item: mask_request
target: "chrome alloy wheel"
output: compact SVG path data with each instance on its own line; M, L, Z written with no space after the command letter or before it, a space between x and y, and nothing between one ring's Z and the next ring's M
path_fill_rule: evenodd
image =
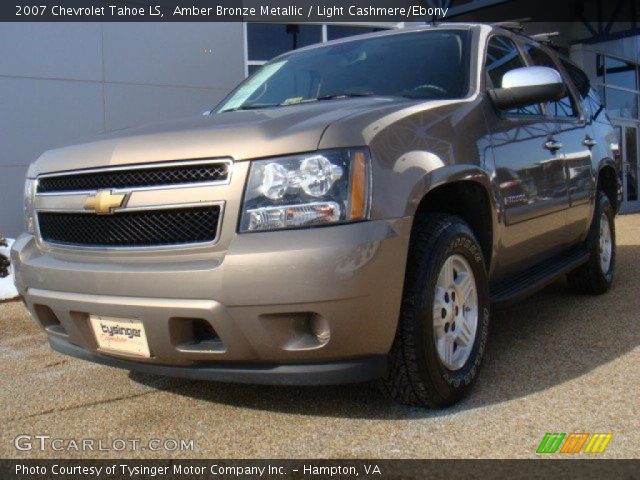
M600 220L599 243L599 258L601 270L603 274L606 274L609 270L611 262L612 250L612 240L610 224L607 215L603 212Z
M455 253L446 259L438 276L434 299L433 318L434 337L437 351L440 360L447 369L454 371L463 367L470 356L476 336L478 319L478 296L475 278L469 263L464 257Z

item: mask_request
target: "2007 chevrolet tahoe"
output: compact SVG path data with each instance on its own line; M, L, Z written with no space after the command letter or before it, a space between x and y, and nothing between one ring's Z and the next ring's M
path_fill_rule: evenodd
M456 403L476 380L488 337L490 306L519 299L564 274L575 291L601 295L611 286L616 256L614 217L621 200L616 136L585 74L571 62L533 40L498 26L450 24L376 33L306 48L275 58L239 85L217 108L200 117L107 135L92 142L47 151L29 168L25 191L26 231L11 249L17 287L32 317L46 330L51 346L59 352L108 365L157 374L223 381L284 384L327 384L381 379L391 396L402 403L438 407Z

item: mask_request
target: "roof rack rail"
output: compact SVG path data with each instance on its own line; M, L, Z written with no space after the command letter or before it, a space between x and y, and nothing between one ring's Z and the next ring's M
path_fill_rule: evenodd
M557 32L541 33L532 35L531 34L529 38L544 44L551 44L553 38L556 37L560 36L560 32L555 31Z
M507 30L513 31L515 33L521 33L525 27L524 23L530 21L532 18L521 18L523 19L518 19L507 21L495 22L490 25L503 28Z

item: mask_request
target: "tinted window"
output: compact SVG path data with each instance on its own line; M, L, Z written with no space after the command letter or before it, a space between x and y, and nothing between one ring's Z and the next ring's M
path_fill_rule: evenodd
M492 36L488 44L487 51L486 66L487 82L489 87L498 88L502 85L502 78L508 71L526 66L524 61L513 41L506 37L498 36ZM539 105L531 105L510 110L506 113L520 115L541 115L542 111Z
M574 117L578 115L574 103L569 93L565 97L555 102L547 103L547 109L550 116L557 117ZM557 72L558 68L549 55L542 50L531 45L527 44L525 48L534 65L547 67L555 69Z
M580 95L582 99L586 98L588 96L590 88L590 83L588 78L584 72L572 64L568 62L563 59L560 59L561 62L573 84L574 84Z
M469 88L468 73L469 56L468 47L469 32L465 30L438 30L349 41L335 45L329 45L293 54L268 63L239 86L222 105L221 110L244 108L257 108L312 101L319 97L347 94L386 95L420 99L459 98L465 96Z
M502 82L502 78L506 72L518 68L525 67L524 61L520 55L516 46L511 40L505 37L495 36L490 39L487 50L486 69L487 74L493 87L497 88L501 87Z
M601 97L593 87L591 87L587 98L584 103L586 112L589 117L593 120L598 120L598 116L599 117L604 114L604 106L602 102Z
M247 23L248 60L259 61L269 60L285 52L313 44L318 43L322 41L322 25L277 24Z
M585 112L590 119L595 120L603 111L602 103L595 89L591 87L590 82L586 74L580 69L569 62L561 58L560 60L568 75L572 82L575 86L580 96Z

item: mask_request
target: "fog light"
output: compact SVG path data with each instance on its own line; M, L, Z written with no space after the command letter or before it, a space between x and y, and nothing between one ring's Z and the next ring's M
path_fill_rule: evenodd
M330 329L328 321L324 318L318 315L314 315L310 320L310 324L311 330L318 340L323 343L329 340L330 336Z

